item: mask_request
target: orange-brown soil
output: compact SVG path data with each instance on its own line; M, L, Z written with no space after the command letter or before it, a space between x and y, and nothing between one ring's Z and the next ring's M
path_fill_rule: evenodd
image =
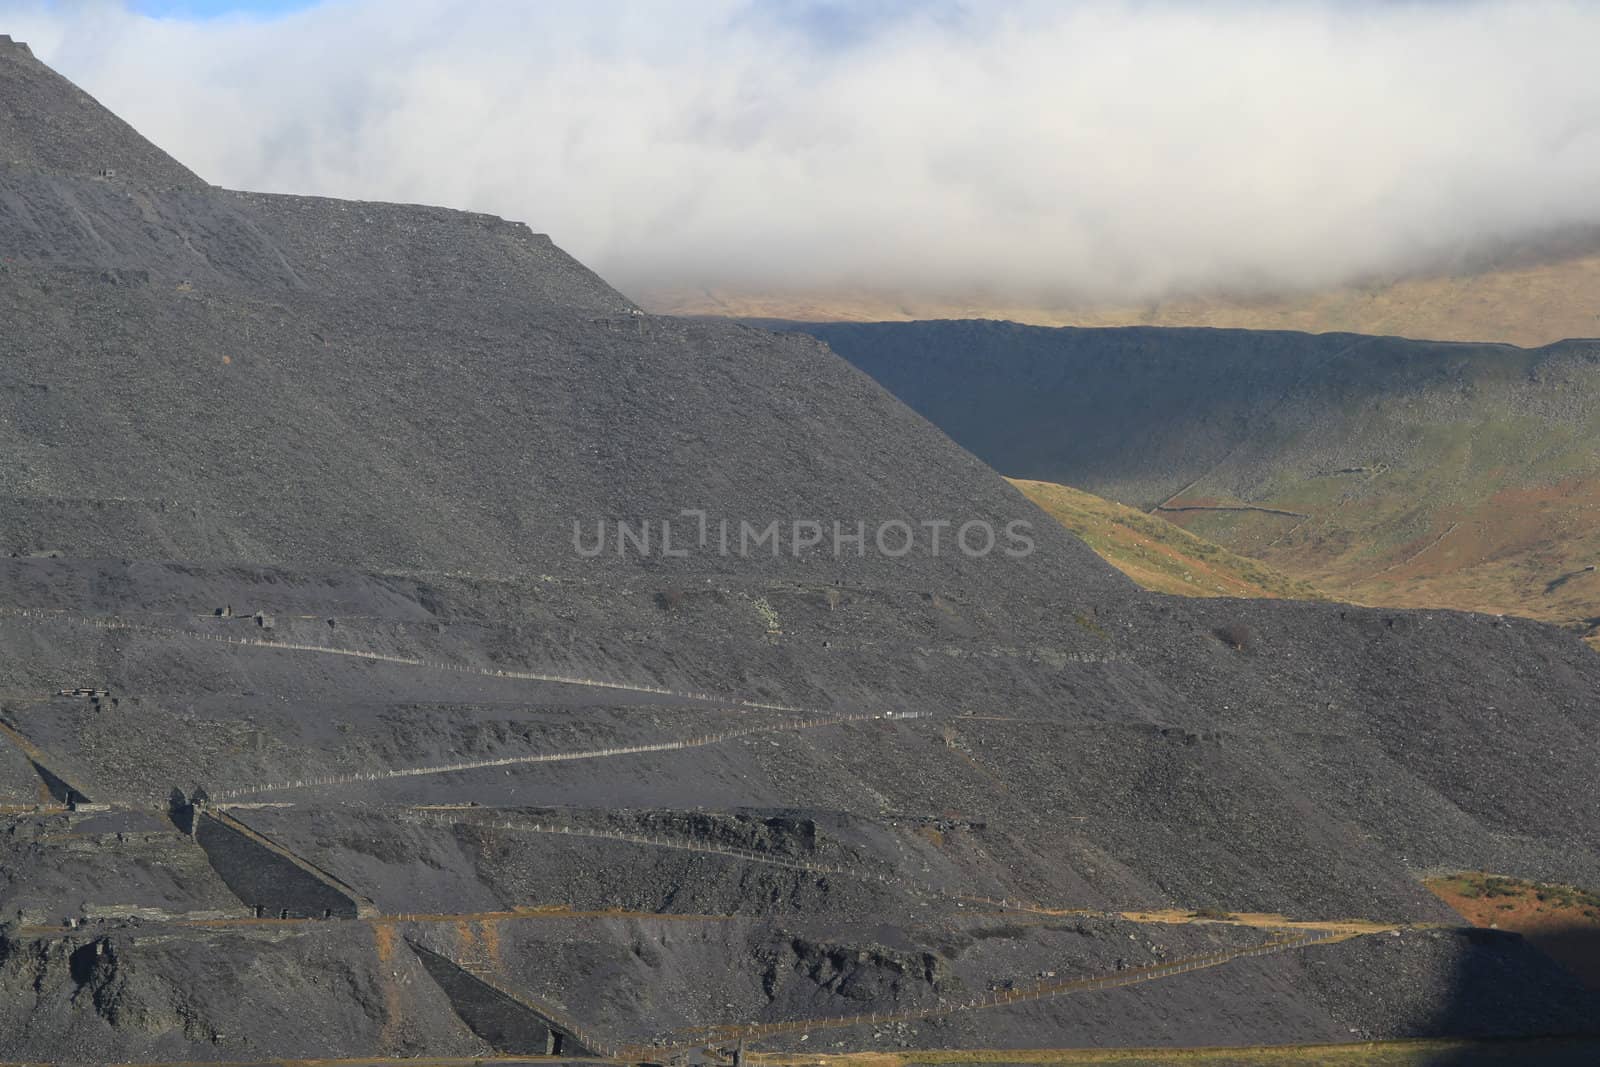
M1519 932L1595 990L1600 990L1600 895L1562 886L1551 886L1480 874L1465 874L1427 880L1428 888L1476 926Z

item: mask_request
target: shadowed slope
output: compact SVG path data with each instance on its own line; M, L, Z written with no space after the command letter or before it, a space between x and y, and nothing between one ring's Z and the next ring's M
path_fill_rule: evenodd
M1067 482L1165 517L1243 556L1252 557L1339 596L1370 603L1517 613L1587 629L1600 619L1600 584L1588 568L1600 557L1600 451L1600 341L1570 341L1540 349L1405 341L1398 338L1208 330L1040 329L1001 322L806 326L992 465L1013 476Z

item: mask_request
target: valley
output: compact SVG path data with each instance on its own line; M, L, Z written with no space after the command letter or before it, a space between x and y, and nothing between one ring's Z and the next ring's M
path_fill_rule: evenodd
M980 457L1012 477L1072 486L1158 517L1341 600L1374 605L1520 615L1555 622L1593 640L1600 614L1600 495L1600 450L1600 342L1570 341L1540 349L1414 342L1388 337L1204 330L1056 330L983 322L802 326L825 340Z

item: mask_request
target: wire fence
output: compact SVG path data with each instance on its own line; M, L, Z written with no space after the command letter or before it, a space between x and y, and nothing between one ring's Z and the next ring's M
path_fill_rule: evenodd
M1264 944L1205 954L1084 978L1039 983L1015 989L997 991L962 1001L896 1012L867 1012L848 1016L758 1024L728 1024L704 1028L676 1041L672 1048L691 1048L714 1042L750 1041L785 1034L910 1022L1086 992L1130 986L1223 965L1234 961L1279 953L1348 935L1337 932L1316 931L1289 937L1277 937ZM642 1045L626 1052L648 1052L648 1048Z
M135 622L115 615L91 616L73 612L0 608L0 616L48 622L66 622L113 630L208 641L228 645L335 656L491 678L531 681L670 697L687 701L709 703L750 710L767 710L799 714L823 714L819 709L784 703L751 700L706 692L679 690L652 684L526 670L484 667L389 653L316 644L220 634Z
M225 645L334 656L492 678L520 680L662 696L735 708L814 716L671 741L553 753L543 753L321 777L217 791L210 796L219 801L283 790L332 786L492 768L674 751L722 743L748 736L878 720L901 720L933 717L926 712L884 712L839 716L788 704L740 699L655 685L535 671L483 667L366 650L202 632L135 622L118 617L29 609L0 609L0 616L50 622L68 622L111 630L207 641ZM1343 932L1316 931L1269 940L1266 944L1216 952L1107 974L996 991L967 1000L896 1012L868 1012L848 1016L758 1024L726 1024L708 1027L670 1046L625 1046L616 1044L490 980L479 968L465 969L479 981L557 1026L592 1051L607 1057L648 1056L716 1041L750 1040L790 1033L914 1021L1103 989L1125 987L1350 936ZM810 861L731 846L553 824L453 818L412 812L401 816L408 821L441 825L471 824L505 830L591 838L719 855L821 875L843 877L894 887L913 894L1025 912L1056 914L1055 910L1012 899L950 893L917 884L896 875ZM394 915L386 919L406 922L406 916Z
M403 768L306 778L268 784L245 786L211 792L210 798L223 801L278 791L378 782L402 778L446 774L485 769L616 757L683 750L714 745L750 736L780 732L788 732L871 721L908 720L928 717L926 712L889 712L792 720L742 728L678 740L550 753L537 753Z
M998 910L1047 915L1061 915L1063 911L1014 898L950 892L892 873L806 860L801 858L705 841L574 826L570 824L454 816L431 812L410 811L401 813L398 818L417 824L447 826L465 825L506 831L603 840L639 846L681 850L751 862L822 876L843 877L898 890L912 896L955 903L961 906L972 904L992 907Z
M206 641L224 645L344 657L482 677L529 681L671 697L678 700L716 705L735 710L774 711L804 717L671 741L553 753L539 753L402 768L309 777L266 784L233 787L209 792L213 800L228 800L277 791L368 783L393 779L485 769L664 752L707 746L758 734L882 720L910 720L933 717L931 713L914 711L877 712L843 715L788 704L750 700L708 693L678 690L655 685L524 670L483 667L366 650L202 632L135 622L116 616L89 616L71 612L30 609L0 609L0 616L48 622L68 622L110 630Z
M1276 937L1263 944L1215 952L1088 977L1047 982L989 993L961 1001L945 1001L927 1007L765 1023L717 1024L662 1038L648 1044L620 1044L581 1026L560 1012L504 987L488 969L450 960L485 985L563 1030L591 1051L605 1057L639 1061L709 1045L745 1042L818 1030L878 1026L932 1019L1088 992L1127 987L1305 947L1347 935L1318 931L1287 937Z

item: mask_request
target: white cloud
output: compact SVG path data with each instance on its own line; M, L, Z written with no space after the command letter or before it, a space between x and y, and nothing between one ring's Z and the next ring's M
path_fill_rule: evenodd
M108 3L0 2L5 28L203 175L226 186L376 199L417 200L494 212L529 222L625 288L700 285L758 288L854 285L958 294L982 288L1013 296L1148 298L1186 289L1307 287L1400 269L1555 228L1600 224L1600 5L1533 0L1502 3L882 3L863 8L802 2L508 3L473 0L345 0L273 20L147 20Z

